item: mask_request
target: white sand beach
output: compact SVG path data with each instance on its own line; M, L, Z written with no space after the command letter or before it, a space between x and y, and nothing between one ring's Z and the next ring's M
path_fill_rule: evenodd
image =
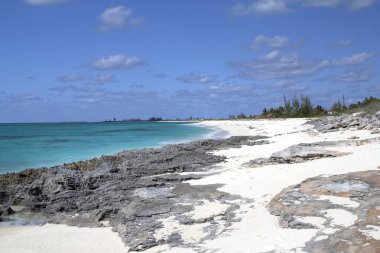
M328 234L333 232L335 228L327 228L323 225L326 219L333 219L335 226L350 226L357 218L354 214L339 208L329 210L323 217L302 217L318 228L300 230L281 227L276 216L269 213L267 206L271 199L287 187L301 182L306 179L321 175L333 175L359 171L378 170L380 165L380 141L361 145L341 145L328 149L347 154L339 157L317 159L302 163L269 165L261 167L251 168L244 164L256 158L268 158L274 153L295 144L355 139L359 140L380 137L380 134L372 134L367 130L347 130L331 132L322 134L312 129L311 125L305 125L306 119L289 119L285 120L207 121L196 124L217 128L228 132L230 136L249 135L262 135L270 137L266 145L246 146L216 151L215 154L226 156L226 162L214 166L213 173L201 179L186 182L195 185L221 184L219 190L239 197L230 202L239 206L235 213L235 220L230 227L221 227L214 238L204 239L204 230L208 225L204 223L197 223L190 225L181 224L172 217L162 220L163 225L155 234L156 239L164 239L174 232L179 232L187 247L171 247L167 245L153 247L144 252L266 252L270 251L283 252L301 252L306 243L321 233ZM20 253L25 252L36 253L53 252L57 253L72 252L128 252L128 248L123 244L117 234L107 227L101 228L80 228L61 225L46 224L41 226L0 227L0 252ZM230 206L216 201L200 201L188 215L196 220L216 217L225 211ZM340 205L356 206L356 202L344 197L339 198L327 197L326 201L330 201ZM380 228L375 226L366 233L374 238L379 235ZM218 221L222 224L229 221Z

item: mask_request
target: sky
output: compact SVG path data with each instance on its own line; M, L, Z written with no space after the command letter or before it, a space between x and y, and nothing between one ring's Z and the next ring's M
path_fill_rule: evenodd
M99 121L108 119L143 118L154 116L166 118L207 117L227 117L231 114L259 114L264 107L278 106L283 102L283 97L310 96L314 105L319 104L327 107L344 96L347 103L353 103L369 96L380 97L380 0L193 0L189 1L163 0L1 0L0 8L0 122L34 122Z

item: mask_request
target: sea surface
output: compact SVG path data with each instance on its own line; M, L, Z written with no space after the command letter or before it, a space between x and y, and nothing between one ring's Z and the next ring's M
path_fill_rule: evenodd
M113 154L125 150L137 149L149 147L159 147L169 143L173 143L204 138L213 133L213 129L201 127L185 122L113 122L91 123L34 123L12 124L0 124L0 174L10 172L14 172L29 168L48 167L64 163L88 159L99 156Z

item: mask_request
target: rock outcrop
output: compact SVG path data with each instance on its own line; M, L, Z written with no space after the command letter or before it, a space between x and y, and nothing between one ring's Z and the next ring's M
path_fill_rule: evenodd
M340 129L352 129L363 130L361 129L369 130L373 133L380 133L380 111L374 114L367 114L363 112L347 115L322 117L317 119L310 120L307 124L311 124L314 125L316 130L323 133L327 132L336 131Z
M207 236L213 235L219 230L222 223L212 222L213 216L203 220L195 220L185 215L193 209L193 205L201 199L223 204L230 198L227 194L217 190L218 185L198 186L191 186L185 181L198 179L203 176L191 172L207 172L209 168L218 163L224 161L224 157L212 155L210 151L244 145L258 145L266 143L263 136L254 137L234 137L224 140L207 140L175 145L170 145L157 149L147 149L121 152L115 155L109 156L47 168L26 170L18 173L0 175L0 219L8 220L20 217L39 220L43 222L62 223L70 225L92 227L106 225L112 226L119 234L131 250L143 250L159 244L168 243L181 244L181 236L177 234L160 240L154 237L154 232L162 226L160 220L170 216L177 217L180 224L190 224L198 222L211 222L207 229ZM227 204L226 211L218 215L221 221L226 216L232 217L231 211L235 208L233 204ZM181 172L190 172L180 176ZM223 222L223 227L228 223Z
M326 177L321 176L308 179L297 185L291 186L285 189L274 198L268 205L271 213L279 217L280 225L286 228L297 229L318 229L317 235L307 244L304 250L307 252L332 252L342 252L346 253L357 252L380 252L380 194L380 171L366 171Z

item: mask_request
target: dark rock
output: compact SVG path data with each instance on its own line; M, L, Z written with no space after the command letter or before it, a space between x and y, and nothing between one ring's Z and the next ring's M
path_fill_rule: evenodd
M9 207L5 209L3 213L5 215L10 215L15 214L15 211L10 207Z
M204 171L216 164L222 162L226 158L213 155L210 151L244 145L258 145L267 144L266 137L257 136L255 137L234 137L224 140L206 140L166 146L158 149L146 149L131 151L124 151L112 156L103 156L99 158L56 166L49 169L44 168L0 175L0 206L24 205L23 213L18 211L18 215L33 213L49 222L88 227L103 226L102 222L107 221L132 250L141 250L161 244L166 241L156 241L153 235L155 230L161 226L159 220L171 216L179 216L192 210L192 205L182 205L182 203L194 203L200 199L209 199L216 200L229 197L216 189L221 185L193 186L185 183L186 181L199 179L203 176L189 174L183 175L177 174L183 172L195 172ZM168 240L173 243L182 241L177 235L172 235ZM10 212L4 212L1 217L6 217Z

